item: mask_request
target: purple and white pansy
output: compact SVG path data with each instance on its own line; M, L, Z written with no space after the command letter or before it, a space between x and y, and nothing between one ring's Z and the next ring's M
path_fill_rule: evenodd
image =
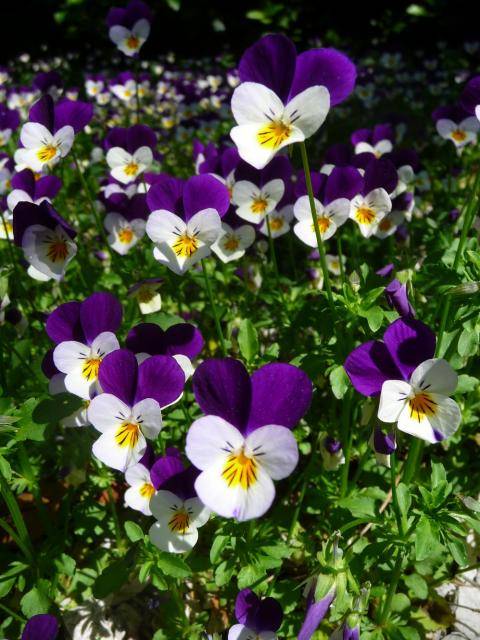
M303 141L313 135L323 123L331 107L341 102L353 91L356 77L356 67L345 55L333 49L313 49L297 55L294 44L284 35L275 34L265 36L246 50L239 63L239 74L241 83L234 91L231 104L232 112L237 124L231 131L231 136L237 147L241 158L258 169L265 167L278 151L290 144Z
M150 33L152 18L152 13L149 7L145 3L140 0L132 0L125 8L112 7L107 16L107 25L109 28L109 36L112 41L122 53L129 57L136 56L147 39Z
M116 127L110 131L105 140L105 145L107 149L106 159L112 177L124 185L136 180L139 176L150 168L153 161L153 152L157 143L157 136L149 126L139 124L128 128Z
M283 617L283 611L279 602L274 597L267 597L261 600L251 589L247 588L240 591L237 596L235 604L235 613L238 623L231 627L228 634L228 640L276 640L277 636L277 632L282 623Z
M215 512L222 516L243 521L262 516L270 507L276 495L273 480L279 480L289 476L297 465L299 455L296 441L291 430L309 409L312 393L312 385L307 375L298 368L288 364L269 364L262 367L250 377L242 363L231 358L207 360L199 366L193 378L193 386L196 400L205 415L194 422L187 433L186 453L191 462L202 471L195 484L200 499ZM272 389L278 392L273 396Z
M355 389L366 396L380 396L380 404L377 417L384 423L396 423L399 430L432 443L437 443L453 435L461 423L461 413L458 404L450 397L455 391L459 377L444 359L434 357L436 340L432 331L420 321L410 317L397 319L385 331L382 341L370 341L356 348L346 359L345 369Z
M7 195L7 203L9 210L13 212L16 205L20 202L30 202L35 204L39 204L46 199L49 203L57 195L62 186L62 181L57 176L49 175L42 176L37 179L33 171L29 169L25 169L13 175L11 182L12 191Z

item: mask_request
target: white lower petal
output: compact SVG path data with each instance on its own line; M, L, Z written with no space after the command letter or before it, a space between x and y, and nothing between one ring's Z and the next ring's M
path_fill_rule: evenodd
M397 421L406 404L412 388L408 383L398 380L388 380L383 383L381 393L378 413L378 417L382 422L392 423Z
M298 448L296 440L290 429L282 426L274 425L266 425L255 430L246 438L245 447L245 453L248 455L253 455L262 469L274 480L280 480L289 476L297 466L299 457Z

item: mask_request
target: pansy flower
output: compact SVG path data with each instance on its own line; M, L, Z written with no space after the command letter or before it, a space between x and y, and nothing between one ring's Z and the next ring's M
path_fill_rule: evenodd
M115 127L108 134L105 142L107 150L106 161L110 168L112 177L122 183L127 184L135 180L144 172L149 169L153 161L153 151L157 143L156 135L151 128L145 125L135 125L128 128Z
M350 202L345 198L339 198L323 206L320 201L315 198L314 201L319 230L322 240L326 240L332 237L340 226L344 224L349 217L350 209ZM309 246L314 247L318 246L308 196L302 196L296 202L293 209L294 215L298 222L293 227L294 232L300 240Z
M127 71L121 73L111 82L109 87L111 92L119 99L126 103L133 102L137 93L137 83L134 75L131 72ZM104 95L102 93L98 95Z
M250 589L247 588L240 591L237 596L235 604L235 613L238 623L231 627L228 634L228 640L276 640L277 636L277 632L282 623L283 617L283 611L279 602L274 597L268 597L261 599Z
M436 443L453 435L459 426L461 419L461 412L456 402L449 397L456 389L458 378L456 374L445 360L434 357L436 340L432 331L421 322L413 318L404 317L397 320L390 325L385 332L382 341L370 341L356 348L346 359L345 369L355 389L366 396L380 396L379 419L388 423L397 423L398 429L432 443Z
M147 358L154 355L169 355L176 360L184 372L186 379L192 375L194 370L192 362L201 352L204 346L204 339L198 328L188 323L180 323L173 325L166 330L153 323L141 323L132 328L129 332L126 339L126 347L136 355L139 362L143 362Z
M107 240L112 249L121 255L127 254L143 237L145 233L146 221L149 212L148 210L145 193L135 193L130 197L124 193L119 192L117 193L112 193L110 197L106 199L107 207L109 210L104 219L104 225L109 234Z
M147 444L146 439L156 439L162 427L162 409L177 401L182 396L185 379L183 372L177 362L171 356L153 356L139 365L134 355L126 349L117 349L103 358L99 368L99 382L103 392L91 400L88 410L89 421L102 434L93 445L92 453L109 467L123 471L139 461L145 452Z
M477 116L476 117L480 122L480 74L470 79L464 88L460 97L460 104L467 113Z
M22 248L25 259L29 263L28 274L35 279L45 281L52 279L58 281L63 279L67 266L77 252L77 247L73 240L76 234L72 227L57 213L50 203L45 200L38 205L28 202L18 202L13 212L13 230L15 244Z
M152 18L152 14L150 9L145 3L140 0L133 0L124 8L112 7L107 16L107 25L109 28L109 36L120 51L129 57L138 55L140 49L147 39L150 33Z
M256 234L254 228L250 225L240 225L236 224L232 226L222 221L221 226L222 232L216 241L211 246L212 251L225 263L232 261L237 260L243 256L248 248L254 243Z
M68 391L86 400L90 400L93 393L100 391L98 380L99 368L103 358L109 353L119 348L119 344L115 334L121 324L122 308L117 299L112 294L97 292L86 298L83 302L73 301L62 304L49 315L46 325L46 331L50 338L56 345L53 355L53 360L57 370L65 374L65 386Z
M291 430L308 410L312 393L312 385L306 374L292 365L276 363L263 366L250 377L241 362L227 358L207 360L199 366L193 378L193 386L196 400L205 415L194 422L187 433L186 452L191 462L202 471L195 484L200 499L215 512L224 517L231 517L243 521L262 516L269 508L275 497L274 480L286 479L292 472L298 463L298 447Z
M400 283L400 281L395 278L385 287L385 296L390 307L396 310L401 317L412 317L416 314L408 298L407 287L406 283Z
M374 452L377 463L390 469L391 465L390 456L397 449L395 434L394 432L385 433L382 428L377 426L373 430L368 443L370 447Z
M157 520L150 528L149 535L151 542L160 549L172 553L183 553L189 551L196 543L198 539L198 529L208 522L210 511L197 496L194 485L199 472L192 466L185 468L177 450L173 448L156 461L151 470L151 478L156 491L150 502L150 507L152 514Z
M8 208L12 211L19 202L30 202L35 204L39 204L44 200L50 202L58 193L62 186L62 181L56 176L51 175L47 176L42 176L37 179L32 171L27 168L13 175L11 182L12 190L7 197L7 202Z
M480 123L476 116L471 116L460 106L452 107L440 107L435 110L432 115L435 122L437 132L443 139L450 140L458 151L464 148L467 144L476 142L477 138L477 134L480 128Z
M50 95L45 95L32 106L29 112L29 121L22 126L20 137L22 148L17 149L14 157L17 164L23 167L27 167L39 173L44 167L50 168L69 153L74 141L74 136L86 126L93 116L93 105L86 103L64 99L55 104Z
M332 471L338 469L340 465L345 464L345 459L341 442L331 436L324 436L320 442L320 455L321 455L324 467L328 471Z
M354 132L351 137L351 141L354 146L355 154L366 153L370 154L376 158L379 158L383 155L392 151L394 138L394 132L393 127L389 124L381 124L375 126L372 130L366 129L361 129Z
M221 219L228 209L230 204L228 189L215 178L209 175L193 176L188 181L167 177L154 184L148 191L147 200L151 213L147 221L146 233L155 244L153 254L155 259L176 273L181 275L198 262L210 254L212 245L222 233Z
M242 57L239 64L240 84L233 93L231 107L237 126L232 129L231 136L237 147L240 155L245 161L259 169L265 166L280 149L295 142L303 141L313 135L325 120L330 107L342 102L353 90L356 76L355 66L346 56L333 49L313 49L297 55L294 44L285 36L276 34L265 36L247 50Z
M85 84L85 88L86 94L90 97L95 97L102 92L105 86L105 78L103 74L90 74L86 76Z
M59 629L59 625L57 619L53 616L49 614L38 614L31 617L27 622L22 633L21 640L54 640L58 637Z
M163 278L148 278L137 283L130 287L127 293L128 297L136 299L141 313L145 315L159 311L162 305L161 296L158 290L163 282Z
M268 214L268 223L266 218L260 228L260 232L266 236L270 234L273 239L275 239L287 233L290 229L290 224L294 216L294 208L292 204L288 204L280 208L277 208ZM270 233L268 228L268 227L270 227Z
M155 461L153 450L148 444L146 450L140 461L126 469L125 474L125 480L129 486L124 495L125 504L129 507L142 513L147 516L151 516L150 501L156 490L151 475L151 469Z

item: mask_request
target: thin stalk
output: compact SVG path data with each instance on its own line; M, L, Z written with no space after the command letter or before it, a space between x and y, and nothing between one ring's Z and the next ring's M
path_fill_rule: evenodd
M27 361L19 352L13 344L10 344L9 349L13 352L25 369L31 373L32 377L43 384L44 384L44 380L36 373Z
M387 620L389 615L393 599L396 593L396 591L401 574L402 570L403 558L403 550L399 548L397 555L394 568L390 582L389 587L384 605L381 612L379 621L381 625Z
M274 269L277 285L281 295L283 290L281 289L279 272L278 265L274 243L271 231L270 221L269 214L266 214L266 224L267 228L269 245L271 258Z
M115 536L117 545L117 549L121 547L122 539L122 533L119 520L112 488L110 485L107 490L108 495L109 499L109 506L111 511L114 524Z
M300 142L300 147L303 167L313 223L316 238L320 257L320 262L324 280L328 301L333 313L335 313L334 301L330 281L325 255L325 250L321 236L318 222L318 218L315 206L313 190L306 146L304 142Z
M343 258L342 243L341 238L339 234L337 234L337 251L339 262L340 273L342 282L342 284L345 284L345 270L343 262Z
M416 438L410 447L409 453L403 469L403 474L402 481L408 485L414 478L417 472L422 452L423 452L424 444L422 440Z
M398 500L397 490L396 467L396 455L394 451L390 455L390 475L391 479L392 499L392 503L395 515L398 531L403 538L404 530L402 516Z
M0 476L0 490L16 529L18 536L28 553L32 562L33 562L34 556L33 546L27 528L16 499L3 477Z
M352 437L353 433L352 429L349 426L349 415L351 403L351 393L349 390L342 406L342 443L345 460L341 473L341 478L340 497L346 497L348 490L348 483L351 454Z
M223 356L226 357L227 355L227 351L225 342L221 327L217 309L213 295L210 281L204 258L201 262L204 277L205 285L210 304L218 338L220 343Z

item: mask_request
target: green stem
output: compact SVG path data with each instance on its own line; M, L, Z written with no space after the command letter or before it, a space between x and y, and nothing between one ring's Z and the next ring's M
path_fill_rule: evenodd
M353 430L349 426L349 415L351 403L351 392L350 389L347 393L344 403L342 405L342 443L345 460L341 473L341 478L340 497L346 497L348 490L349 468L350 466L351 450Z
M318 218L315 205L309 165L305 142L300 142L300 147L303 167L313 223L316 238L319 252L321 268L322 270L328 301L332 311L335 315L334 301L330 281L325 255L325 250L321 236L318 222Z
M278 289L282 295L282 289L281 289L279 272L278 265L274 243L271 231L270 218L268 213L266 216L266 224L267 228L269 245L271 258L274 269L277 285Z
M204 277L205 285L210 304L218 338L220 343L223 356L226 357L227 355L227 351L225 342L221 327L217 309L214 299L212 291L211 285L206 266L205 260L202 258L201 263Z
M114 524L115 533L117 548L121 548L122 538L122 533L119 520L112 488L110 485L107 490L109 501L109 506L111 511Z
M393 572L391 578L387 595L379 620L380 624L383 624L388 618L390 611L393 599L394 598L402 570L403 558L403 550L399 549L397 555Z
M423 451L424 445L423 441L417 438L411 444L407 459L404 466L403 470L403 474L402 481L408 485L414 478L417 472L420 461L421 455Z
M34 562L34 555L33 546L27 528L16 499L3 477L0 476L0 490L9 512L11 516L20 540L30 556L31 562Z
M402 516L398 500L397 490L396 473L396 455L394 451L390 455L390 473L391 481L392 499L392 503L394 511L397 524L398 531L400 536L403 537L404 531Z
M337 253L338 255L340 272L342 284L345 284L345 270L343 262L343 258L342 243L341 238L339 234L337 234Z

